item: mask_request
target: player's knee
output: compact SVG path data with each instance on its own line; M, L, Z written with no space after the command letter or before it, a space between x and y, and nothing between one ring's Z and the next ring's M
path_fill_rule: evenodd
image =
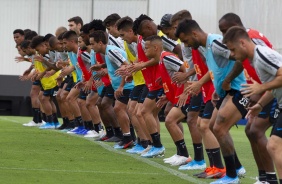
M270 138L268 141L267 146L267 150L271 155L275 153L278 147L277 148L277 143L274 139Z

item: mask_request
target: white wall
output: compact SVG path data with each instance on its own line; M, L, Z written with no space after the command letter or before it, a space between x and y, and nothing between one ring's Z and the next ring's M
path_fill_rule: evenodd
M19 28L24 29L29 28L36 31L40 30L40 34L44 35L48 33L54 33L57 27L62 26L67 27L68 23L67 20L74 16L81 16L85 23L90 22L93 18L98 19L105 19L108 14L117 13L121 16L129 16L134 19L141 14L148 14L158 25L162 16L167 13L173 14L180 10L185 9L189 10L194 18L206 32L215 32L219 33L218 26L218 21L221 16L228 12L234 12L241 16L242 20L246 27L254 28L265 34L273 44L276 50L282 52L282 37L280 33L282 30L282 22L279 15L281 14L282 4L282 0L196 0L113 0L23 0L0 0L0 10L2 17L2 26L0 26L0 32L2 44L1 49L2 62L0 64L0 75L19 75L30 65L27 63L15 63L14 58L17 54L12 34L13 30ZM40 25L39 22L39 2L41 2L40 15Z

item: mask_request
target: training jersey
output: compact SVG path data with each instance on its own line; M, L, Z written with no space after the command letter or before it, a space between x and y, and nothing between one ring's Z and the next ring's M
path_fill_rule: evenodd
M93 65L97 64L95 54L96 56L96 54L92 48L90 52L90 57L91 65ZM97 88L97 90L98 94L101 95L104 85L100 86ZM96 71L92 71L92 72L93 77L96 73ZM99 79L94 79L95 81L99 81Z
M174 49L179 43L176 41L169 38L164 34L163 33L162 31L158 31L158 36L160 36L162 40L164 50L172 52Z
M233 68L235 63L235 61L227 59L221 55L216 53L212 48L213 43L219 40L222 40L222 36L217 34L208 34L206 44L206 49L205 56L210 75L214 85L216 93L221 97L224 97L226 93L222 88L222 84L227 75L228 75ZM231 88L235 90L240 90L241 88L241 84L247 83L243 72L241 72L236 78L231 81Z
M192 49L192 60L194 64L195 72L196 70L196 75L199 81L208 71L208 68L204 59L200 53L199 50ZM203 85L201 89L203 97L204 104L205 103L212 99L212 95L215 89L214 88L213 84L211 80L210 80L204 84Z
M71 63L75 68L76 78L76 82L80 82L82 79L82 72L78 64L77 58L77 54L73 52L68 52L69 58Z
M82 51L80 48L77 55L78 56L77 61L78 59L78 64L82 72L83 79L86 81L88 81L89 80L91 76L91 72L89 70L91 63L90 54L86 51Z
M113 89L116 90L118 89L122 80L122 77L115 75L115 71L125 62L127 62L127 57L125 51L115 46L109 45L107 45L105 55L105 59L108 71ZM133 81L131 82L126 82L123 88L126 89L133 89L134 85Z
M110 34L108 34L108 45L112 45L122 49L124 50L124 42L121 37L116 38Z
M132 63L135 61L136 61L137 49L136 51L137 47L137 44L135 43L127 44L124 40L124 45L127 56L129 62ZM145 84L145 81L143 75L141 71L138 71L134 73L133 76L134 85L136 86Z
M149 91L152 91L161 89L162 87L160 84L156 83L156 81L159 77L160 79L160 74L158 70L159 66L157 63L156 65L150 66L143 69L141 71L145 80L146 86L147 86ZM144 50L144 46L142 43L143 41L142 36L138 36L137 48L138 58L138 62L148 62L149 60L146 56Z
M256 46L254 50L254 55L253 59L251 63L254 67L262 83L270 82L271 81L276 77L278 69L282 66L282 57L279 53L269 47L257 45ZM282 87L275 89L272 90L272 93L277 100L279 104L279 108L282 108Z

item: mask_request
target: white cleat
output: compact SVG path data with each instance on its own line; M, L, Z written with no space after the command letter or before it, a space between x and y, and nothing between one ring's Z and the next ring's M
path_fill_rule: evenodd
M23 124L23 126L32 127L42 126L41 125L41 123L36 123L33 121L28 122L30 123Z

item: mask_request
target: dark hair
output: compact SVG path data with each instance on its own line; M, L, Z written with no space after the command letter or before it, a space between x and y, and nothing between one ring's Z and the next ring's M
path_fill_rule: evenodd
M20 47L26 49L30 46L31 42L30 40L25 40L21 43Z
M224 37L222 42L225 44L228 42L235 42L239 40L237 39L243 38L249 40L250 40L249 36L247 32L244 27L238 26L234 26L230 28L229 28Z
M53 36L55 37L51 37L49 40L49 44L51 48L52 47L53 48L56 41L58 40L57 37Z
M83 25L83 20L80 18L82 17L76 16L71 18L67 21L70 22L72 22L72 20L75 24L79 24L80 23L82 27Z
M58 37L58 40L63 40L63 35L68 31L64 31L66 32L62 32Z
M25 40L31 40L36 36L38 36L37 32L33 31L30 31L26 33L25 36Z
M190 20L186 19L182 21L181 21L178 26L175 33L175 36L178 38L181 33L188 34L195 30L201 30L200 26L198 24L195 20Z
M124 17L120 19L116 22L116 25L118 30L125 29L132 29L133 25L133 21L130 17L126 16L127 17Z
M139 29L142 22L146 20L153 21L150 17L144 14L141 14L138 18L137 17L133 23L133 28L132 28L135 34L138 34Z
M103 22L104 26L106 26L106 27L115 25L115 24L121 17L116 13L114 13L106 17L104 21Z
M44 41L47 41L48 42L51 37L53 37L55 36L50 33L46 34L44 37Z
M172 24L176 22L177 21L181 21L185 19L192 19L192 17L191 13L187 10L182 10L176 13L171 17L170 22Z
M30 29L25 29L23 30L25 35L32 30Z
M34 37L31 41L30 46L33 50L34 49L39 45L42 43L44 43L44 37L42 36L38 36Z
M64 39L71 40L75 40L76 42L78 37L75 31L70 30L70 31L65 32L62 37Z
M20 35L24 36L24 31L21 29L17 29L13 31L13 34L19 33Z
M103 21L99 19L95 19L93 20L89 23L88 30L94 29L96 31L100 30L105 31L106 31L106 27L103 25Z
M99 30L97 31L95 31L89 35L89 38L94 38L95 42L97 42L97 43L101 41L103 44L107 44L108 41L107 34L106 32Z
M221 20L225 20L229 25L234 25L232 26L236 25L244 27L243 26L243 24L240 18L237 14L233 13L228 13L224 15L223 16L219 21L220 22Z
M84 33L85 34L89 34L89 24L91 23L86 23L88 24L84 24L81 29L80 31Z
M160 36L156 35L153 35L148 37L144 40L146 41L150 41L151 42L157 40L157 41L161 41L162 43L162 38Z

